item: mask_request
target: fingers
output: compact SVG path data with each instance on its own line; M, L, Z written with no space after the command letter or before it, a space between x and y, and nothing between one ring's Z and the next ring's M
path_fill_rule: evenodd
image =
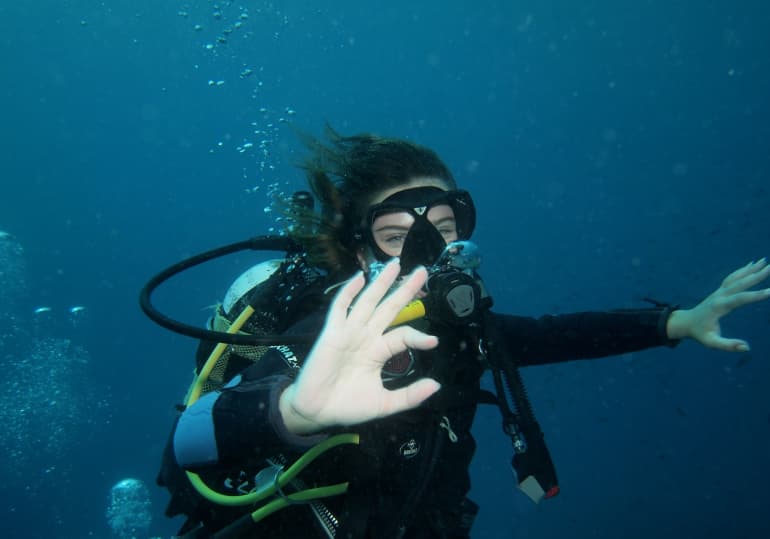
M716 294L721 297L719 312L721 316L740 306L770 298L770 288L753 291L745 291L770 277L770 269L764 257L757 262L753 262L731 273L724 281L721 289Z
M348 315L348 310L354 299L364 287L365 281L363 274L360 271L344 285L339 290L329 309L327 316L327 325L334 327L341 327L340 324L344 323Z
M360 293L348 315L348 320L353 323L363 325L368 323L377 306L388 291L399 275L400 269L400 265L398 259L393 259L387 263L380 274Z
M353 307L348 311L347 320L355 326L361 326L365 325L378 332L384 331L404 306L415 297L427 278L427 271L423 268L416 268L391 294L387 295L400 273L400 265L398 259L394 259L387 264L379 276L365 288L354 301Z
M377 308L371 319L373 326L383 330L389 326L396 316L404 307L408 303L413 300L418 291L422 288L427 278L427 272L423 267L418 267L408 275L400 285L387 297L382 302Z
M761 290L742 292L736 293L725 299L723 305L726 313L744 305L756 302L770 298L770 288Z
M729 288L733 287L746 278L754 278L758 279L751 284L741 287L741 289L745 289L758 283L765 279L769 275L767 261L764 257L759 260L754 262L751 262L745 266L736 270L730 274L723 280L722 287ZM763 275L758 278L757 275Z
M415 408L441 388L440 384L434 380L429 378L425 378L417 381L404 388L386 392L383 400L381 413L383 417L411 409Z
M728 292L731 293L739 292L750 288L765 280L770 274L770 266L763 265L762 268L745 276L738 280L728 287Z
M409 348L420 350L426 350L434 348L438 343L437 337L421 332L409 326L402 326L384 334L385 343L388 348L389 354L385 361L391 357Z

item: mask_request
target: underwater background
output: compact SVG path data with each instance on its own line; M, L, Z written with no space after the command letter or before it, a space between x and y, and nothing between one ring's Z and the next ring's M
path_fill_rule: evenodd
M447 1L150 1L17 1L0 3L0 231L0 456L0 518L3 537L123 538L134 525L137 539L171 536L182 522L162 517L168 494L153 485L164 443L191 376L195 341L155 327L138 309L138 290L157 271L193 253L278 229L271 200L304 186L296 164L304 154L296 130L322 134L326 122L344 134L368 131L412 140L434 148L452 168L461 187L471 190L480 213L475 239L483 252L482 274L499 311L528 315L642 306L645 296L689 307L715 289L731 270L770 253L770 3L759 1ZM724 318L723 333L749 340L753 352L739 355L709 351L691 342L620 357L526 369L523 374L558 470L562 493L536 506L517 490L510 471L511 448L495 409L481 409L474 430L478 443L471 497L481 504L473 538L741 538L770 536L770 390L770 305L757 303ZM233 256L182 275L157 293L158 307L189 323L202 324L236 275L271 254L253 253ZM126 485L138 486L129 499L119 497Z

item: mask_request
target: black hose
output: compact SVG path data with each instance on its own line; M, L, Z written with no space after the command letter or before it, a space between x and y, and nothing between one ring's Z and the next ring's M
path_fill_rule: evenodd
M207 341L239 345L249 345L302 344L315 341L315 335L294 335L264 334L260 336L227 333L209 330L186 324L173 319L158 311L151 302L151 295L159 286L174 276L186 270L204 263L236 252L250 250L292 252L297 250L296 244L289 238L285 236L258 236L249 239L220 247L195 255L179 262L165 269L150 279L141 290L139 297L140 308L148 317L159 325L176 333Z

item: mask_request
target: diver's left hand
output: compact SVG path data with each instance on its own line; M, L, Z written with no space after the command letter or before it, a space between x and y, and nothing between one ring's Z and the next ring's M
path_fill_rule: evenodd
M725 278L720 287L692 309L673 311L667 323L667 334L670 339L692 338L705 346L725 351L745 352L751 350L747 341L739 339L727 338L722 336L719 322L720 318L741 306L770 298L770 288L752 291L748 289L765 280L770 274L770 268L766 259L762 258L734 271Z

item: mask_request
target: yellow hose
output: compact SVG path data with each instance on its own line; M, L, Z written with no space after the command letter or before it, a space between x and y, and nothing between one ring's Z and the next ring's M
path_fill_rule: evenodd
M336 435L327 439L314 446L300 457L289 469L279 474L275 483L270 485L265 485L255 491L242 495L226 495L211 489L197 473L186 471L189 481L201 496L218 505L232 506L251 505L276 493L278 487L282 488L287 484L303 469L322 453L341 444L359 444L359 435L354 433ZM214 367L228 345L224 343L218 343L212 351L197 377L195 379L185 401L185 406L189 407L199 399L204 384ZM310 499L340 494L345 492L348 486L347 482L307 490L290 494L287 498L291 500ZM287 500L280 497L252 513L252 518L255 522L288 504ZM238 332L255 310L248 305L227 330L231 334Z

